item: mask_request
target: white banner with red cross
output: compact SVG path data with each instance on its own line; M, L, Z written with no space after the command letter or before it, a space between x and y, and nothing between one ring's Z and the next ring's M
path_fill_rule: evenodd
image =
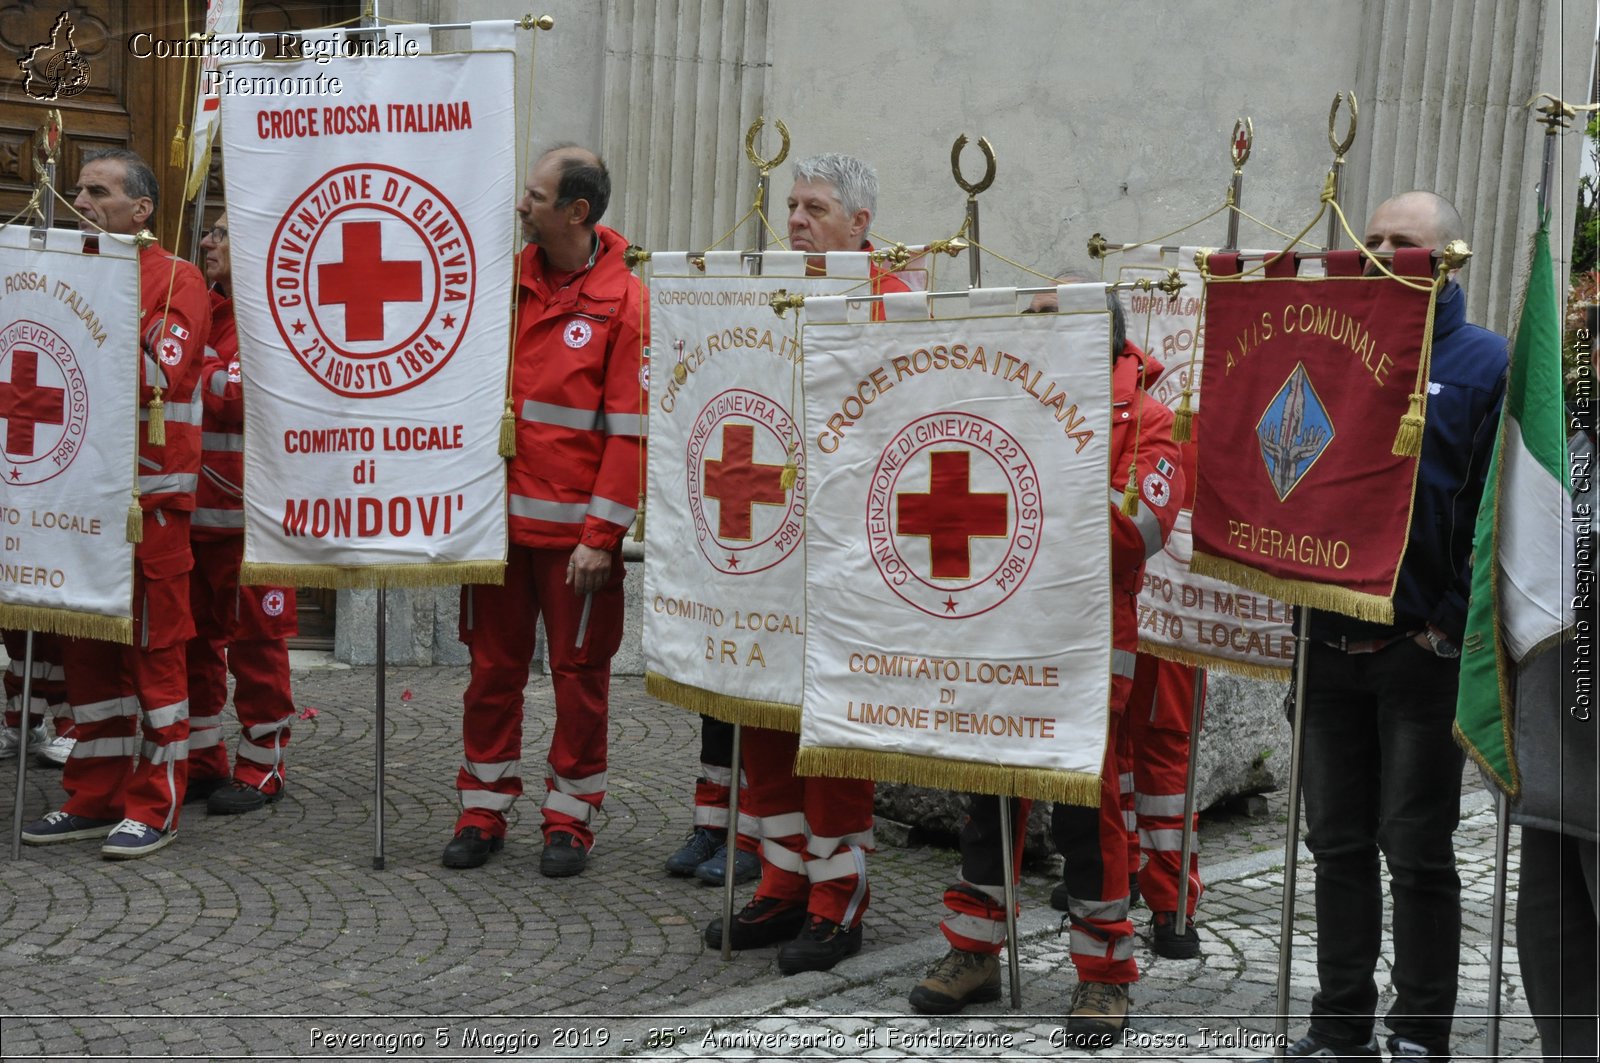
M1277 598L1191 571L1193 498L1200 431L1201 372L1203 348L1203 277L1195 263L1195 248L1182 248L1175 257L1148 245L1119 254L1118 281L1157 283L1175 268L1186 285L1175 295L1151 288L1125 287L1118 290L1127 314L1128 337L1163 365L1165 372L1146 387L1155 399L1178 411L1187 386L1193 419L1191 439L1180 446L1188 490L1166 546L1147 561L1139 602L1139 650L1170 660L1281 680L1292 665L1294 649L1289 607Z
M656 697L726 721L798 731L804 645L804 565L801 552L808 478L798 419L801 310L777 317L769 302L778 291L814 297L866 288L870 268L867 253L827 255L826 276L806 276L805 253L710 252L698 270L684 253L653 253L649 281L653 345L648 482L649 547L646 556L643 636L647 689Z
M140 271L132 238L101 236L97 254L84 254L85 237L74 231L48 229L35 244L26 225L0 227L0 470L0 626L131 643L134 548L127 533L142 526L137 495Z
M222 121L234 290L245 395L245 578L251 582L322 586L377 586L499 581L506 553L505 464L498 450L509 359L516 190L512 52L481 52L226 65L235 78L273 78L279 94L224 96ZM294 79L320 76L341 82L338 95L294 95Z
M1110 413L1109 317L1104 284L1060 286L1060 314L1019 315L1015 289L980 290L935 300L939 320L928 320L926 292L884 296L887 322L850 322L844 299L808 300L803 363L809 496L806 517L806 653L799 771L1094 804L1103 760L1112 662L1109 511Z

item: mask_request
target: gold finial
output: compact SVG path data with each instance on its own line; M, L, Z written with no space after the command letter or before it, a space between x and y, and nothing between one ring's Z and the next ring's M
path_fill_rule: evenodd
M986 137L980 137L977 142L977 146L985 158L986 168L984 176L975 183L970 183L963 177L960 161L961 154L968 141L967 134L963 133L958 136L953 145L951 153L951 166L957 184L968 193L969 199L975 197L992 185L996 172L996 156L990 143Z
M750 162L764 175L770 173L771 169L782 163L789 153L791 143L789 131L782 120L775 120L774 125L781 138L780 147L776 155L769 159L765 159L757 152L756 141L765 123L765 116L758 116L748 129L745 142L747 156Z
M1091 259L1102 259L1107 255L1108 243L1100 232L1093 233L1087 243L1087 250Z
M1178 270L1174 268L1169 268L1164 279L1155 283L1157 288L1170 296L1174 296L1186 286L1186 282L1182 279Z
M1535 120L1547 126L1547 135L1555 136L1560 131L1569 128L1568 120L1575 118L1579 111L1592 111L1600 109L1600 104L1572 105L1548 92L1543 92L1531 97L1525 106L1532 107L1535 102L1542 99L1548 101L1537 109L1544 117Z
M137 248L141 250L150 246L156 245L159 242L157 237L149 229L143 229L134 235L134 241Z
M623 260L626 268L632 270L642 263L648 261L652 258L652 252L638 245L630 244L625 247L623 254Z
M1253 145L1253 119L1248 116L1235 121L1230 142L1230 152L1236 174L1241 173L1243 166L1249 159Z
M1346 97L1346 93L1336 93L1330 109L1328 123L1328 140L1337 160L1342 160L1353 144L1356 134L1358 119L1358 105L1356 97L1352 89L1348 94L1350 112L1348 129L1342 141L1338 136L1336 130L1336 121L1340 108Z
M1210 248L1198 248L1195 252L1194 257L1194 261L1198 270L1205 276L1209 276L1209 259L1211 255L1215 253L1216 249Z
M928 246L930 251L945 253L953 258L970 249L970 243L960 235L946 240L936 241Z
M1453 271L1461 268L1469 260L1473 253L1470 247L1464 240L1457 239L1448 242L1441 252L1441 261L1447 270Z
M552 16L544 15L536 18L529 13L524 15L518 23L521 29L528 30L536 29L547 31L553 29L555 22Z
M871 252L870 258L886 266L890 272L898 272L904 269L909 263L913 256L907 246L903 243L896 243ZM934 250L930 244L928 250Z
M799 309L805 304L805 297L798 293L791 293L786 289L777 289L769 298L768 302L777 316L784 317L789 309Z

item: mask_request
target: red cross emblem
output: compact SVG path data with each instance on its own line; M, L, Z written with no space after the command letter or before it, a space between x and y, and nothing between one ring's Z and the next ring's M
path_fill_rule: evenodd
M566 327L564 331L564 342L571 348L577 348L587 345L592 336L592 326L580 319L573 319Z
M928 537L932 578L963 580L970 578L971 566L970 539L977 537L996 538L1005 536L1009 526L1008 494L970 491L970 450L948 450L931 453L930 491L923 493L902 492L897 495L897 534Z
M787 503L787 493L781 486L782 466L754 462L755 425L750 424L723 423L722 458L705 461L704 495L719 502L718 535L722 539L749 540L752 536L752 514L755 504L781 506Z
M385 339L384 308L388 302L420 302L422 298L422 262L418 260L384 260L382 249L382 224L376 221L353 221L341 224L343 261L319 265L317 304L321 306L343 304L345 311L345 337L348 342Z
M39 351L19 347L13 352L10 382L0 381L0 418L6 421L5 452L24 459L35 456L36 424L61 425L65 423L65 389L40 384L38 378Z
M732 388L713 396L699 412L689 432L682 471L698 549L715 572L738 576L761 572L780 564L793 553L803 536L806 477L804 451L795 447L795 480L789 488L783 487L784 457L797 443L797 428L787 410L777 400L756 391ZM709 500L716 502L714 515Z

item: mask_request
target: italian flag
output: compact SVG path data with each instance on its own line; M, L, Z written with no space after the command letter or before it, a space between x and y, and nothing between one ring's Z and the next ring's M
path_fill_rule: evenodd
M1571 581L1574 545L1561 378L1559 311L1549 248L1547 213L1537 233L1532 264L1513 349L1500 429L1477 519L1470 603L1463 647L1455 731L1458 741L1513 799L1521 784L1512 744L1516 666L1533 653L1561 639L1574 623L1571 599L1564 589Z

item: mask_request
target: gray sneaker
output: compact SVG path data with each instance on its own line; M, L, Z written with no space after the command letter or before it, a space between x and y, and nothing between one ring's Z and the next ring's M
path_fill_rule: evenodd
M77 743L74 729L69 728L67 732L51 738L35 751L35 762L41 766L50 767L63 767Z

